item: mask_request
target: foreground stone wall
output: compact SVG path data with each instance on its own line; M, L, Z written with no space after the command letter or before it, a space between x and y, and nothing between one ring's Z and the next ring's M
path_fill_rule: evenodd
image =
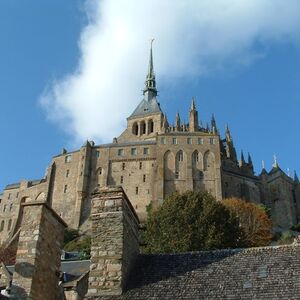
M89 282L88 299L92 299L96 296L107 295L120 295L124 291L128 275L134 264L139 252L138 230L139 226L139 220L134 210L121 187L113 187L109 188L105 187L93 193L91 218L92 222L92 235L91 262Z
M23 204L23 217L21 227L18 247L15 267L15 271L13 275L12 290L12 295L17 299L33 299L54 300L59 299L59 290L58 286L60 263L60 256L66 224L62 220L45 202L30 202Z

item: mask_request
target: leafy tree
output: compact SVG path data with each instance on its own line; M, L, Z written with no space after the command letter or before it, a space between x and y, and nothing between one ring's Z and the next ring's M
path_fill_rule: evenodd
M182 194L175 193L166 198L162 205L155 210L150 208L148 219L146 225L145 237L146 246L145 251L151 253L181 252L236 247L241 246L242 235L237 218L233 215L230 212L221 202L217 202L213 196L206 192L186 192Z
M246 246L249 247L262 246L269 245L272 238L272 224L271 220L263 209L252 203L244 202L246 201L236 198L230 198L223 201L224 205L234 214L238 217L240 225L244 233L244 241Z

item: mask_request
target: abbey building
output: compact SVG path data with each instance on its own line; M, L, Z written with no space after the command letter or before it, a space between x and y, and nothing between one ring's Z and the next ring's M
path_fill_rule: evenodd
M152 50L151 48L149 66L142 100L127 120L127 127L118 138L114 138L112 144L96 145L90 140L78 150L71 152L63 150L61 154L53 157L45 177L39 180L21 182L7 185L0 197L0 243L16 232L19 225L23 202L31 201L48 202L70 227L88 230L92 192L98 187L121 185L141 220L145 220L147 216L146 208L149 204L160 205L166 196L176 191L181 192L188 190L207 190L220 201L225 198L235 196L251 202L264 204L270 208L274 226L284 228L288 228L297 223L300 217L300 184L297 176L293 179L284 173L276 163L270 171L263 169L259 175L255 175L250 155L245 159L243 154L238 159L230 131L228 126L224 138L220 135L216 122L213 116L210 126L203 127L199 119L195 101L192 99L189 114L189 124L182 123L177 113L175 125L169 124L166 114L162 112L157 97L156 81L153 66Z

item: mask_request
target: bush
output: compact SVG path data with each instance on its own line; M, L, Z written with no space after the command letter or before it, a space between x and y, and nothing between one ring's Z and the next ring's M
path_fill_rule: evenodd
M67 228L66 230L65 228L64 237L64 246L75 239L79 237L79 233L78 230L72 229Z
M294 235L291 232L287 231L286 232L282 232L279 236L279 237L276 243L278 245L285 245L293 243L294 239Z
M242 234L238 221L221 202L217 202L213 196L205 192L186 192L183 194L175 193L165 199L162 205L155 210L150 207L148 219L146 224L145 239L146 244L145 251L150 253L171 252L181 252L225 248L229 248L241 246Z
M81 259L86 259L90 258L91 240L92 239L88 236L81 236L69 242L64 246L64 250L69 252L76 251L80 252L80 255Z

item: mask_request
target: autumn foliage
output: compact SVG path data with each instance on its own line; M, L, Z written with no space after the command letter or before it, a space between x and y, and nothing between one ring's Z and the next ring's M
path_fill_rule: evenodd
M237 216L239 220L240 226L244 233L244 243L246 247L264 246L269 245L272 237L272 223L266 212L262 209L256 205L237 198L231 198L229 199L224 199L223 203L231 212L233 214Z

